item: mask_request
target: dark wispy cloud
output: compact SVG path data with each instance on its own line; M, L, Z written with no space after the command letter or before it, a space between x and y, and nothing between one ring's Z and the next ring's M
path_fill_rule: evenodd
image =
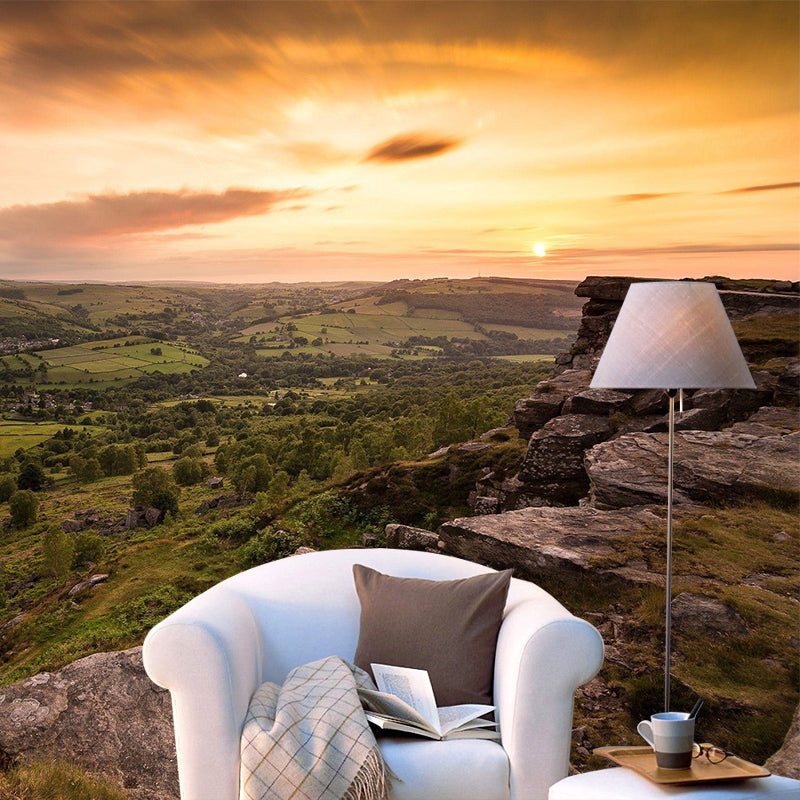
M151 233L263 214L283 203L308 194L305 190L257 190L232 188L220 193L181 191L149 191L120 194L91 195L84 199L36 205L17 205L0 209L0 239L24 245L68 244L127 234Z
M786 252L800 251L800 243L792 242L765 242L756 244L693 243L663 246L620 248L564 248L551 251L547 256L551 259L572 260L585 258L598 257L608 258L613 257L638 257L659 255L706 254L720 254Z
M757 185L737 188L721 192L721 194L739 194L759 192L764 192L780 190L800 188L800 181L787 182L771 184Z
M456 138L450 138L436 137L422 133L414 133L394 137L376 145L366 154L364 161L370 161L388 163L432 157L445 153L461 145L463 140Z
M637 193L617 195L612 198L618 202L639 202L674 196L679 193L669 192L671 193Z

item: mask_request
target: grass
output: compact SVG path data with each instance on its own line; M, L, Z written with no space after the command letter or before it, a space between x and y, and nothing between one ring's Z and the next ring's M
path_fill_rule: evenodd
M762 340L784 340L796 342L800 341L800 328L798 328L798 314L774 314L754 316L734 322L732 326L738 338Z
M77 605L66 596L66 590L77 582L78 576L59 587L51 581L36 594L28 597L27 618L11 630L11 649L4 657L3 673L0 684L7 684L44 670L56 670L77 659L95 652L124 649L141 643L147 631L161 619L206 589L238 570L228 554L201 551L195 537L176 536L174 527L167 525L148 531L134 532L134 536L118 534L115 540L106 543L107 551L102 563L93 566L87 573L104 572L110 574L109 579L80 598ZM28 540L22 550L17 548L9 567L10 572L23 563L29 567L39 559L39 545Z
M129 796L113 784L89 773L75 764L57 760L39 760L18 764L6 772L0 772L0 800L129 800Z

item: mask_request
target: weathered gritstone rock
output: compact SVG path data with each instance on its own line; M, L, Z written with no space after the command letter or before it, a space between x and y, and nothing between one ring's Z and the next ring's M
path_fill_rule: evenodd
M539 393L516 401L512 417L520 435L525 439L529 439L532 433L540 428L551 419L559 415L566 396L561 393Z
M800 361L795 361L786 368L779 377L776 385L775 394L775 401L776 405L797 407L800 402Z
M423 529L400 524L388 524L385 528L386 546L390 548L425 551L430 552L439 552L438 543L438 536L433 532Z
M584 571L589 569L593 559L612 555L615 551L610 542L642 530L662 531L663 520L648 509L627 509L623 511L603 511L588 507L554 508L524 508L501 514L457 519L444 523L438 530L443 552L500 569L514 568L519 576L536 581L545 576L557 576L566 570Z
M588 389L578 393L567 400L563 409L563 414L587 414L604 415L625 410L629 407L633 394L607 389Z
M725 501L740 496L780 490L800 493L800 473L797 462L800 445L800 433L782 434L773 428L775 435L766 436L736 431L732 428L718 432L692 431L675 434L674 497L675 503ZM667 482L667 434L634 433L598 444L585 454L585 463L591 485L590 502L598 508L621 508L625 506L666 502Z
M766 406L761 408L746 421L735 424L731 427L730 431L747 433L751 432L757 435L769 435L767 428L771 428L780 433L790 433L800 431L800 415L797 410L792 408Z
M125 651L95 654L79 660L54 673L42 673L0 689L0 752L8 756L59 757L79 764L118 783L134 800L177 800L179 795L170 699L168 692L157 687L149 679L143 669L140 646Z
M775 774L793 778L800 779L800 705L795 711L791 726L785 738L781 749L772 756L765 762L764 766Z
M747 629L743 619L729 606L718 599L695 593L683 592L672 599L672 616L682 631L692 632L706 636L738 634L745 634Z
M520 469L519 479L529 486L526 491L554 504L573 505L587 493L589 483L583 464L584 451L611 436L612 431L607 417L582 414L570 414L554 418L532 435Z

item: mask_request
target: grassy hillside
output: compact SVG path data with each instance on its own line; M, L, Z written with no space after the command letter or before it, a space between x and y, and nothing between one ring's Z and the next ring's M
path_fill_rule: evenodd
M471 281L399 281L387 285L343 284L242 287L108 287L0 283L0 307L17 320L8 328L0 315L0 341L10 347L0 359L0 488L15 488L23 473L42 476L36 522L12 526L9 502L0 499L0 686L93 652L138 644L153 624L191 597L232 573L291 552L301 543L325 549L359 544L366 533L379 537L389 520L429 527L468 513L467 494L487 472L514 475L526 442L501 430L481 449L426 456L443 445L473 440L487 430L504 426L516 399L525 396L551 370L549 351L577 327L580 302L568 284L477 278ZM688 590L714 573L714 593L747 620L748 632L722 647L676 629L675 672L687 693L704 693L709 735L745 757L757 759L778 747L796 696L797 659L792 626L797 617L797 509L784 507L777 503L686 512L677 524L675 553L678 590ZM605 694L582 697L575 722L596 743L621 741L658 692L659 656L661 593L651 587L563 580L549 588L575 613L610 628L608 637L625 645L608 653ZM175 509L157 527L126 530L120 525L132 503L135 470L152 465L173 476L183 474ZM735 330L762 364L798 352L796 316L777 314L736 321ZM644 534L630 540L618 563L658 558L652 540ZM42 321L65 330L64 346L28 346ZM100 573L108 578L71 596L76 583ZM59 535L63 522L88 520L84 531ZM222 488L208 485L211 475L224 477Z

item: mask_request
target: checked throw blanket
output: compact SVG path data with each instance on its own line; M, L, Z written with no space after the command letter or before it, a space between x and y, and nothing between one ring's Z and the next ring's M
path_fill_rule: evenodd
M242 800L384 800L388 791L386 772L376 741L363 712L357 693L357 687L374 688L368 674L337 657L329 657L291 670L282 687L272 683L263 683L252 698L245 721L241 742L240 792Z

